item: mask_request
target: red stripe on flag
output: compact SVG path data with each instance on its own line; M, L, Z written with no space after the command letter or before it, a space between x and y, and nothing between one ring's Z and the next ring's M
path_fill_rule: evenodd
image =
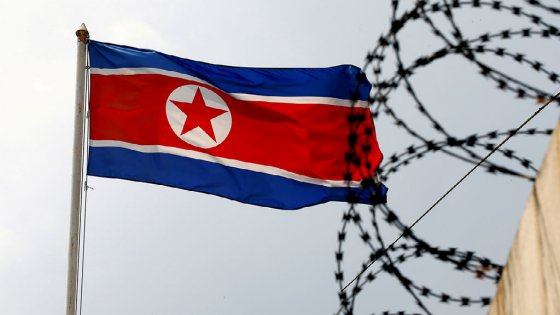
M192 81L159 75L98 75L92 74L91 80L90 114L91 140L116 140L141 145L160 145L202 152L215 156L279 168L295 173L315 178L333 180L341 180L348 167L344 157L348 147L349 126L347 117L351 110L349 107L315 104L295 104L240 101L213 87ZM176 88L188 84L203 86L215 92L228 104L232 117L232 126L228 137L218 146L207 149L202 149L184 142L172 130L166 116L166 103L169 96ZM367 108L354 108L354 113L367 117L357 133L362 134L366 127L374 130L369 161L374 168L381 160L382 156L378 148L373 125ZM353 180L360 180L369 173L363 162L361 168L354 171ZM358 144L365 142L367 138L362 135L358 140ZM359 151L362 145L357 145Z

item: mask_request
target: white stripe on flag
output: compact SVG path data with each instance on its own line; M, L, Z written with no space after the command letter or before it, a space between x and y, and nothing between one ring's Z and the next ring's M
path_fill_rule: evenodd
M294 104L318 104L348 107L352 107L352 101L343 99L328 97L313 97L315 96L297 97L267 96L239 93L230 93L231 96L242 101L255 101L270 102ZM104 75L131 75L154 74L194 81L217 88L211 84L196 77L181 73L172 71L164 70L156 68L125 68L109 69L91 68L91 74ZM362 108L368 108L368 101L357 101L354 106Z
M251 163L225 158L213 156L205 153L160 145L138 145L120 141L110 140L90 140L90 147L118 147L145 153L165 153L220 164L225 166L279 176L301 182L329 187L347 187L346 181L327 180L319 179L306 176L287 171L279 168ZM349 187L360 187L360 183L356 181L352 181Z

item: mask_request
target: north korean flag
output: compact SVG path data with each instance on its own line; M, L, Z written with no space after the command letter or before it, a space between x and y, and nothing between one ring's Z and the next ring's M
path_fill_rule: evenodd
M382 158L367 102L371 87L358 68L348 65L317 69L296 69L248 68L214 65L171 56L154 51L92 41L89 45L90 69L90 131L88 175L153 183L213 194L245 203L283 209L294 209L330 201L346 201L347 194L353 194L358 202L369 202L373 190L364 189L363 180L369 180ZM366 159L360 163L349 163L349 132L359 137L352 140L355 154ZM364 118L356 129L349 124L348 116ZM351 94L356 91L357 101L351 101Z

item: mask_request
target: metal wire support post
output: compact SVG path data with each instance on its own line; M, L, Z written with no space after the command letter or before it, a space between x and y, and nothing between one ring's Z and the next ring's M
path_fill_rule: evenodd
M76 83L74 126L74 132L72 158L71 202L70 215L69 249L68 256L67 290L66 309L66 315L76 315L77 276L78 266L79 243L78 245L80 216L82 177L82 167L83 163L82 158L83 138L84 116L85 88L86 54L86 39L89 34L85 25L82 23L80 27L76 32L77 40L77 60Z

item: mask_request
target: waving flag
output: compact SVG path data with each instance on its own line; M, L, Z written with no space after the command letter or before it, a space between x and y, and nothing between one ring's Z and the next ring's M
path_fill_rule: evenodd
M377 143L367 104L367 100L371 86L365 79L358 86L358 100L352 109L350 96L356 87L356 78L361 70L349 65L318 69L280 69L232 67L215 65L180 58L153 51L92 41L89 45L90 63L90 143L88 175L116 178L159 184L217 195L246 203L282 209L294 209L330 201L345 201L348 193L361 191L360 181L369 177L382 158ZM358 143L368 140L367 162L349 172L345 157L350 129L347 118L351 112L366 118L359 128L370 131ZM359 194L361 202L368 202L368 194Z

